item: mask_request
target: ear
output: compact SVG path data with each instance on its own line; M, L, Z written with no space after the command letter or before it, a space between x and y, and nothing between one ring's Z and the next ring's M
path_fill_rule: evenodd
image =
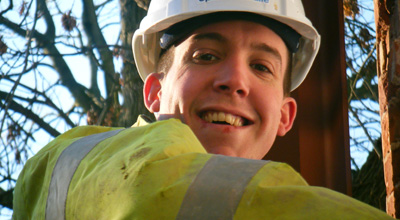
M297 110L297 104L295 100L291 97L285 97L283 101L283 104L281 108L281 118L277 134L279 136L284 136L292 127L294 120L296 116Z
M162 75L164 74L160 73L152 73L147 76L145 81L143 90L144 100L145 105L148 110L153 113L158 112L160 109L160 100L162 84L161 83Z

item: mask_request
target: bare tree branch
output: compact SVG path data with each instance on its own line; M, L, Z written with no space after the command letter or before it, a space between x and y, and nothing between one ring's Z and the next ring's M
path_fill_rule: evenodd
M7 12L13 8L13 0L9 0L9 5L5 10L0 12L0 17Z
M375 46L371 49L366 58L361 65L361 68L360 66L359 71L357 71L348 63L347 62L347 67L351 69L351 70L356 76L353 82L350 86L351 90L351 92L348 98L348 102L350 102L352 100L352 96L355 95L354 89L359 78L361 74L361 70L363 70L363 68L366 64L370 57L372 57L373 53L376 49L376 44L373 45ZM374 93L371 94L375 96L373 97L376 97L376 94Z
M54 22L52 16L49 11L46 4L45 0L37 0L37 6L39 9L44 15L45 21L46 21L47 29L45 35L48 36L49 39L55 39L55 27Z
M50 39L49 36L41 34L35 30L32 30L33 37L42 45L44 50L47 55L51 54L51 58L53 61L54 68L56 69L59 74L62 84L67 87L81 107L86 111L88 111L92 108L99 109L99 108L94 102L87 94L87 89L76 81L69 67L56 47L53 42L53 39ZM14 23L4 17L0 17L0 23L6 26L16 33L23 37L26 37L27 31L23 29Z
M108 49L106 40L105 40L97 21L97 16L95 12L95 7L92 0L83 0L83 12L82 16L84 29L89 39L89 41L93 43L99 52L101 58L102 64L101 62L101 67L105 74L106 92L107 95L111 93L112 87L116 82L113 81L115 73L112 52Z
M379 148L378 150L374 144L374 141L370 135L368 131L364 125L364 124L359 118L357 113L351 108L349 108L349 110L352 114L354 118L355 118L362 129L367 137L368 137L368 140L373 144L374 148L375 151L379 158L381 158L381 154Z
M30 110L19 104L13 100L12 99L9 103L9 109L24 115L28 118L35 122L37 124L53 137L57 137L60 133L50 125L47 123L40 117ZM1 100L5 100L6 99L8 94L4 92L0 92L0 102L1 106L5 105L4 104Z
M29 90L31 90L33 94L37 94L41 96L46 100L42 101L41 101L36 98L30 99L31 98L26 98L15 95L14 94L14 99L17 99L25 101L31 103L40 103L50 107L55 110L59 115L69 126L74 127L76 126L76 124L72 122L70 118L59 108L55 105L53 101L43 93L33 89L29 88ZM7 95L7 93L0 91L1 96L0 97L3 97Z
M2 103L2 110L3 108L6 113L10 107L11 103L12 105L12 100L16 90L19 84L23 74L20 74L14 84L10 92L5 98L5 102L4 106ZM25 72L28 67L28 55L31 48L32 38L32 33L34 32L31 32L28 36L28 38L27 49L25 53L26 55L24 59L24 66L22 72ZM5 120L2 120L0 127L0 131L4 130L3 129L4 124ZM32 29L33 31L35 28L37 23L37 19L35 19L34 22ZM36 8L35 14L35 18L37 18L38 12L38 11ZM7 115L4 115L4 119L6 116Z
M11 189L6 191L1 188L0 189L0 205L4 207L6 207L10 209L13 209L13 202L12 204L13 198L13 193L14 189Z

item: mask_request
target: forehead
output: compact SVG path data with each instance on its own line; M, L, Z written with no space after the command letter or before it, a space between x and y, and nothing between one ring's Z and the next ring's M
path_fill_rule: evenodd
M272 55L278 59L280 63L286 66L289 58L289 51L281 37L264 25L255 22L238 20L233 20L231 21L224 21L205 25L195 30L185 38L182 42L184 48L202 43L206 45L213 45L217 44L231 48L235 48L241 50L264 52Z
M184 41L189 40L192 42L196 42L204 39L209 40L213 40L225 44L233 43L237 46L245 46L264 45L277 51L283 56L288 53L287 48L284 42L279 35L267 27L261 24L253 22L247 21L235 20L230 21L226 21L209 24L201 27L193 31Z

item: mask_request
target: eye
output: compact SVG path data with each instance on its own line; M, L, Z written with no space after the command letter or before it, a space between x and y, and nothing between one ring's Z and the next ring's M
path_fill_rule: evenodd
M215 56L211 54L202 54L199 56L197 57L202 60L209 61L217 60L218 58Z
M199 64L206 64L211 63L215 61L219 60L219 58L216 54L215 56L214 53L206 51L202 52L203 51L195 51L193 55L193 62Z
M272 72L269 68L264 65L260 64L251 64L250 67L260 72L267 73L272 73Z

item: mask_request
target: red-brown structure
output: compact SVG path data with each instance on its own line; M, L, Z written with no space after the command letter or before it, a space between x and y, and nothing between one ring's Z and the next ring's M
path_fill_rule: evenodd
M382 133L382 146L386 191L387 195L386 200L386 205L387 213L396 218L400 218L400 25L399 2L395 0L374 0L377 44L377 66L380 110Z
M345 69L344 29L342 0L335 1L327 0L320 1L310 0L303 0L304 7L307 15L319 32L322 38L320 51L309 74L303 84L292 94L298 102L299 107L297 118L292 131L283 138L279 138L266 159L278 160L287 162L300 172L310 185L324 186L349 195L351 194L351 178L349 144L347 91Z

